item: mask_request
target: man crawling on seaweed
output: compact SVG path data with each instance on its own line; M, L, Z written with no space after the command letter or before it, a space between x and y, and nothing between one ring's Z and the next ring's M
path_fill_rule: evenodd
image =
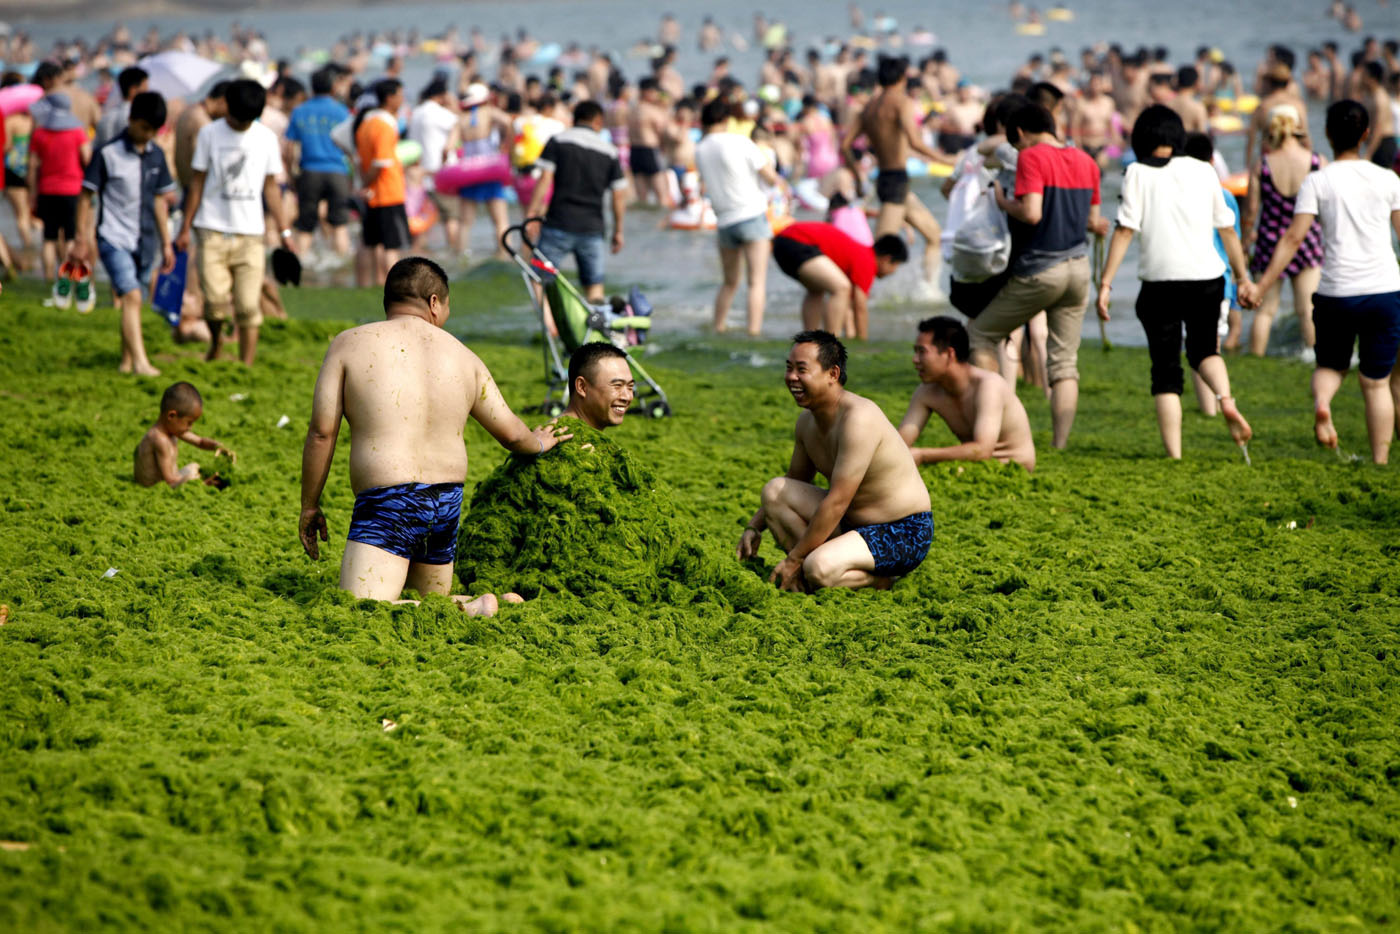
M796 423L794 451L786 475L771 480L763 487L760 507L741 536L737 554L742 561L756 555L765 528L787 555L770 576L784 590L842 587L890 586L894 579L912 572L926 557L933 536L930 497L907 446L876 403L845 390L847 353L841 342L827 331L813 330L796 334L786 364L786 386L802 412ZM812 484L816 472L829 478L829 490Z
M318 538L328 540L327 523L318 503L330 470L342 416L351 427L350 475L356 499L339 578L340 587L363 599L397 600L406 586L423 594L448 594L451 588L463 487L468 461L462 434L468 417L475 418L504 448L521 455L539 455L572 436L550 423L531 430L509 409L484 362L442 327L449 315L449 285L443 270L430 260L412 256L394 264L383 289L386 320L343 331L330 345L317 380L310 424L303 452L300 540L310 558L319 558ZM499 605L495 595L488 593L474 600L456 598L470 615L494 615Z

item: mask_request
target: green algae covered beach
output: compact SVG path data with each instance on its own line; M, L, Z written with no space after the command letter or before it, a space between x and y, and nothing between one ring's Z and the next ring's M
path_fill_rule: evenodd
M200 363L196 350L150 340L160 380L118 378L116 313L105 306L87 318L43 308L32 285L0 298L0 417L7 453L0 482L0 711L0 930L437 931L1336 931L1388 929L1400 921L1400 490L1395 470L1347 462L1312 445L1305 367L1284 359L1230 361L1236 392L1257 433L1247 468L1219 423L1187 414L1183 463L1161 460L1142 350L1083 348L1081 409L1068 453L1049 450L1046 405L1022 388L1041 453L1037 473L986 465L924 467L937 525L930 559L889 593L770 593L771 540L753 567L733 561L733 547L765 480L786 468L795 409L781 385L782 342L674 338L646 360L677 412L661 423L634 418L607 435L646 481L647 502L615 507L623 520L649 509L650 542L568 534L535 550L558 568L522 584L535 598L492 619L467 619L442 597L415 608L359 603L334 589L351 503L344 431L324 503L332 538L320 563L305 558L296 539L301 442L317 367L337 321L375 316L377 294L345 292L307 321L314 294L287 296L295 322L265 327L258 367ZM167 383L189 378L207 400L197 432L228 442L241 456L228 488L137 489L130 455ZM848 385L898 418L914 385L906 345L857 348ZM521 335L470 341L518 409L542 399L540 348ZM1363 450L1361 406L1353 381L1335 406L1344 449ZM468 496L507 456L473 425ZM509 557L497 548L465 584L499 586ZM484 554L503 518L495 497L477 502ZM474 291L454 294L454 323L470 329Z

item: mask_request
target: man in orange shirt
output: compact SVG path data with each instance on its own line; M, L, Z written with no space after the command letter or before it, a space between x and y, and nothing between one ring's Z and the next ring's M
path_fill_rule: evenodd
M367 207L362 214L363 246L356 256L356 276L358 285L384 284L389 269L399 260L399 251L409 246L411 241L405 208L405 185L404 170L396 151L399 140L397 115L404 102L402 82L387 77L377 83L373 91L379 106L359 115L356 122L355 139L363 184L359 194Z

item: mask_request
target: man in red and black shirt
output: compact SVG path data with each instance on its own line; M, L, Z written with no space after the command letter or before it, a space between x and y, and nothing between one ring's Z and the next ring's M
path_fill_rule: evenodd
M772 249L774 259L785 274L801 283L808 290L802 305L803 328L809 330L821 328L839 336L849 333L862 340L868 336L867 298L874 279L886 277L908 259L908 248L899 236L891 234L878 238L872 246L865 246L831 224L820 222L796 222L785 227L774 237Z
M1048 315L1047 370L1051 388L1052 442L1056 448L1065 448L1077 407L1078 389L1077 355L1090 289L1087 232L1106 233L1107 221L1099 216L1100 174L1096 162L1083 151L1065 146L1055 135L1055 120L1047 109L1033 104L1014 111L1007 119L1007 138L1018 151L1014 198L1007 198L997 186L998 203L1008 215L1013 241L1010 279L968 327L974 365L997 370L996 346L1043 309Z

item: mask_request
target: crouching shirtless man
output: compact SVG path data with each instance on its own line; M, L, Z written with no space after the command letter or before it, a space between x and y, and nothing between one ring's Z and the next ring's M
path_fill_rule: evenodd
M894 578L908 574L924 560L931 543L933 527L929 494L905 443L876 404L844 389L847 357L843 344L829 332L814 329L796 335L786 363L786 385L797 405L806 410L798 416L792 457L786 475L769 481L762 490L761 507L754 515L739 541L738 556L742 561L756 554L765 528L788 555L773 571L772 578L784 590L842 587L889 586ZM811 482L818 471L829 479L829 489L822 489Z
M449 314L447 276L436 263L417 256L398 261L389 272L384 287L385 320L344 331L330 345L318 377L303 455L299 535L306 553L315 560L320 556L317 538L328 540L327 522L318 504L332 463L342 415L351 427L350 475L356 499L339 579L340 587L363 599L397 600L406 586L424 594L450 592L463 488L468 463L463 434L468 416L476 419L502 446L520 455L538 455L572 436L550 423L531 430L509 409L484 363L442 327ZM471 615L494 615L498 598L488 593L475 600L457 599Z
M969 362L969 339L963 324L950 316L938 316L920 321L914 349L914 366L920 381L898 430L919 465L955 460L980 461L994 458L1004 464L1014 462L1033 472L1035 465L1035 449L1027 415L1013 387L997 372L982 369ZM937 448L919 448L914 446L931 414L937 412L962 444Z

